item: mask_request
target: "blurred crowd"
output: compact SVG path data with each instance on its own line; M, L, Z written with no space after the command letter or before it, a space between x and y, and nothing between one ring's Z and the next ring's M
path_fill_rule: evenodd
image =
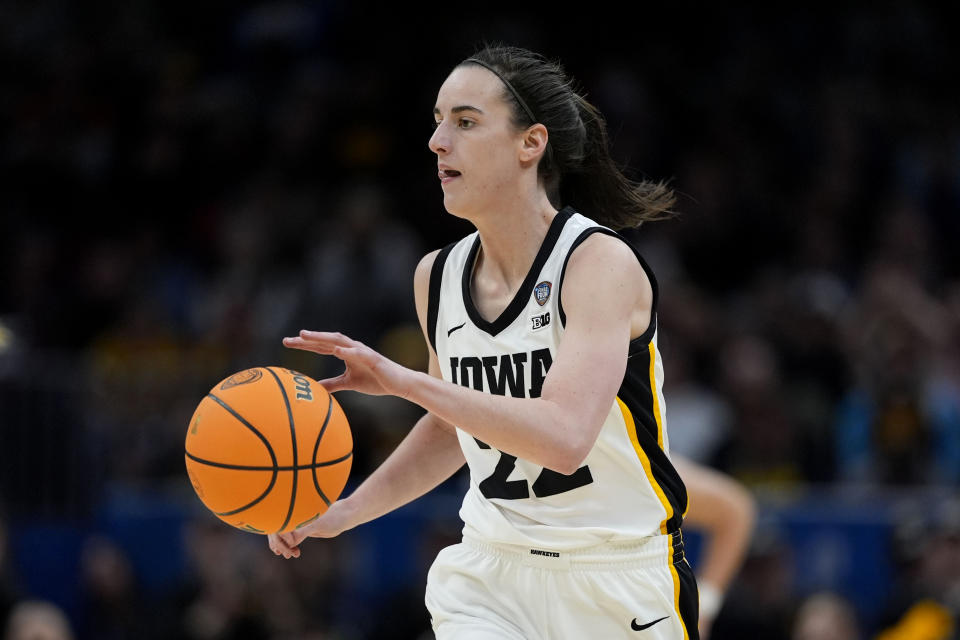
M647 13L619 21L615 16L433 15L428 37L397 27L401 15L343 2L71 3L64 0L17 0L0 5L0 407L0 545L0 621L9 640L91 638L285 639L428 638L421 579L374 594L351 574L371 548L352 536L309 546L300 562L279 562L261 540L198 513L184 473L182 443L189 417L202 395L220 379L249 365L280 364L319 378L333 371L330 361L282 349L279 339L301 328L342 330L412 367L425 368L426 356L413 305L412 273L420 256L471 231L443 211L429 139L433 101L445 74L483 39L508 41L560 58L608 119L616 156L642 176L669 180L680 196L677 218L628 232L659 276L668 428L673 450L734 476L771 505L822 487L945 495L930 508L892 516L888 548L892 574L886 599L867 610L836 592L798 589L789 571L790 545L762 525L712 638L952 639L960 610L960 511L953 500L960 478L960 71L960 56L947 11L908 2L834 11L725 9L695 16ZM182 533L182 572L163 589L145 587L127 548L98 526L107 496L117 488L162 493L188 505ZM356 440L353 480L364 478L402 438L419 411L403 402L341 394ZM46 549L16 536L39 522L80 531L74 586L62 600L29 587L32 557ZM423 570L437 547L456 538L456 508L435 517L408 550ZM439 491L456 497L464 488L457 477Z

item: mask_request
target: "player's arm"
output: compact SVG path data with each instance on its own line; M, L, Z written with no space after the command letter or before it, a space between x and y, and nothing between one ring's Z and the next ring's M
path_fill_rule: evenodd
M731 477L678 456L673 456L673 463L687 488L689 504L683 525L702 530L706 535L705 545L698 572L698 581L701 597L701 630L706 632L710 623L719 611L725 592L741 566L750 541L756 516L756 508L754 499L747 489Z
M554 361L545 379L540 398L530 399L495 396L450 384L430 381L410 386L409 397L484 442L502 451L564 474L575 472L592 448L614 401L625 372L632 320L636 314L649 316L653 291L637 285L650 283L631 249L618 239L596 233L578 247L571 256L560 293L566 317L565 331Z
M454 428L443 420L429 412L422 417L389 457L348 497L335 502L322 517L300 530L271 539L271 546L277 554L288 557L299 557L298 545L305 537L330 537L391 512L425 494L453 475L465 462ZM418 316L425 336L427 297L430 270L436 253L431 253L423 259L417 269L415 277L415 293ZM430 358L428 375L437 377L441 375L436 355L427 341Z
M350 526L356 526L381 516L425 494L450 477L466 463L453 426L428 411L416 424L408 435L378 469L347 498L345 508ZM416 268L414 285L417 313L425 338L428 293L430 272L436 252L425 257ZM427 346L429 353L429 376L439 379L441 375L437 357L427 339Z
M349 388L372 394L387 393L404 397L424 407L434 415L502 451L564 474L574 473L589 452L614 401L625 371L631 330L637 318L649 320L652 298L650 283L631 249L618 239L595 233L576 249L569 260L561 294L566 317L565 335L538 399L495 396L457 385L399 366L362 344L340 334L307 332L284 342L289 346L337 356L348 366L343 375L323 382L328 389Z

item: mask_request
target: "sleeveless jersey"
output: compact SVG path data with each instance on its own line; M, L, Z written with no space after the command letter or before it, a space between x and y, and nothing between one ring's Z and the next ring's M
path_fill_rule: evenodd
M649 329L630 342L626 373L594 446L578 470L567 476L497 450L457 428L457 435L469 468L469 486L460 511L465 535L491 542L565 550L605 543L628 542L647 536L678 532L687 501L685 488L669 459L662 386L663 368L657 345L657 283L649 266L632 246L653 287L653 304ZM445 380L492 394L536 398L541 394L542 385L564 336L565 316L560 297L566 265L573 250L593 233L621 236L566 207L555 216L529 272L513 300L498 318L490 322L480 315L471 298L471 279L481 240L476 232L442 250L436 257L430 277L427 329Z

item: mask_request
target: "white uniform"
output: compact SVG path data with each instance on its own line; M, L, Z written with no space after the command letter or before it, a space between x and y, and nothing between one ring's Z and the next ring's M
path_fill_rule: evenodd
M637 253L654 289L650 327L630 343L627 371L596 442L580 469L566 476L499 451L458 429L458 437L470 470L470 485L459 513L464 522L464 543L443 551L434 564L428 580L427 601L438 637L475 638L513 637L528 638L634 637L696 639L696 587L682 552L680 526L686 506L686 490L668 458L668 442L662 392L663 370L657 346L657 284L651 270ZM517 295L498 318L489 322L478 313L471 297L471 277L481 241L477 232L439 252L431 274L427 326L445 380L489 393L537 398L564 334L565 316L560 299L566 265L572 251L592 233L617 234L566 207L557 214ZM612 579L612 566L624 580ZM551 585L540 582L547 571Z

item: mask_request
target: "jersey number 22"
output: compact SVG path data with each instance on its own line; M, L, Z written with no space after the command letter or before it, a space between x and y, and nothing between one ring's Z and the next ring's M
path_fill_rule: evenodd
M526 480L506 480L515 468L517 457L499 451L500 457L493 473L479 484L480 491L488 499L498 498L503 499L521 499L530 497L530 488ZM549 497L593 483L593 479L588 466L582 466L569 476L544 468L532 485L533 492L536 497ZM490 446L475 438L480 449L490 449Z

